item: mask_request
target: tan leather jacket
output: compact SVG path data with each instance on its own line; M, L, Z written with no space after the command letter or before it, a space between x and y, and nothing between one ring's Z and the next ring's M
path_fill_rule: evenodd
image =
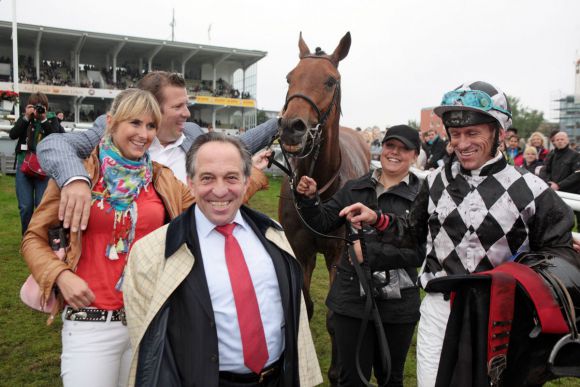
M21 252L33 276L38 283L42 292L41 299L42 304L48 298L58 276L64 270L71 270L75 271L81 254L81 246L82 236L81 232L71 233L69 246L66 250L65 260L61 261L51 249L48 239L48 231L51 226L58 225L58 213L60 198L60 190L54 180L51 179L39 206L35 211L21 245ZM188 187L176 178L170 169L153 161L153 186L161 198L170 219L174 218L180 214L195 201ZM259 170L253 167L249 187L245 198L246 202L256 191L267 187L267 177ZM91 188L95 185L100 177L100 166L96 149L84 163L91 180ZM52 311L47 324L51 323L54 317L63 308L63 299L59 296L59 301Z

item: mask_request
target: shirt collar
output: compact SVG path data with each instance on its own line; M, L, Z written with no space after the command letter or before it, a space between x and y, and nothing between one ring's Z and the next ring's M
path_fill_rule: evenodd
M372 178L376 183L377 185L381 184L382 185L380 182L380 178L382 173L382 168L378 168L374 170L371 176L371 180ZM408 172L407 174L400 182L406 183L408 186L410 179L409 173Z
M495 157L489 160L480 167L480 168L472 170L467 170L461 167L461 165L459 161L454 162L452 166L452 176L456 177L458 173L472 176L489 175L494 173L502 169L506 164L504 155L498 150Z
M201 237L205 238L215 229L216 225L211 222L203 213L200 209L199 206L195 206L195 216L198 233ZM233 222L245 229L249 227L247 223L243 218L239 209L234 217Z
M178 147L183 143L185 139L185 135L182 133L180 137L174 142L168 144L168 145L164 146L161 144L157 137L154 138L151 144L151 147L166 150Z

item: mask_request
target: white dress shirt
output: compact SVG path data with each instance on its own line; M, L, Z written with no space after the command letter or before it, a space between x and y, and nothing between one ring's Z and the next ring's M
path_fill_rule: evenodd
M165 146L162 145L156 136L150 146L149 151L151 159L170 168L178 179L187 185L186 178L186 153L180 146L186 138L183 134L178 140Z
M219 370L240 373L248 373L252 372L244 365L242 345L234 298L225 258L225 237L215 230L215 227L196 206L195 213L198 237L217 330L219 357ZM262 320L269 356L266 366L279 359L284 349L284 318L280 292L275 269L271 258L263 245L252 229L245 221L238 210L234 222L236 226L233 233L241 248L253 283Z

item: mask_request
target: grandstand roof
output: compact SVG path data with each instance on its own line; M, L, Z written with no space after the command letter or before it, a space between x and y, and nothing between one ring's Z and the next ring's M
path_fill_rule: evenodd
M264 51L241 49L182 42L144 38L68 29L26 24L18 24L18 41L19 49L35 47L40 35L40 46L44 60L48 53L53 53L61 58L68 58L79 42L82 42L81 57L85 53L110 53L121 44L123 44L119 52L119 64L126 58L146 57L156 50L161 48L154 61L163 63L173 60L179 60L193 53L194 54L189 61L199 63L209 63L221 61L240 65L243 69L255 63L268 54ZM11 42L12 22L0 20L0 42Z

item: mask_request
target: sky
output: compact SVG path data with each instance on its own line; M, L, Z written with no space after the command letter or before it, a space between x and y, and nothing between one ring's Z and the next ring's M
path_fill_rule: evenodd
M171 39L171 9L175 9L175 41L266 51L268 55L258 63L258 109L281 110L287 89L286 74L298 63L298 40L300 31L311 50L318 46L331 53L348 30L352 35L352 43L349 54L339 65L342 79L342 125L365 128L376 125L381 128L420 119L420 108L438 105L444 93L467 81L483 80L493 84L512 96L518 97L524 106L542 111L547 119L557 119L552 101L559 96L574 93L576 59L580 57L580 0L331 0L176 0L154 1L16 0L18 22L73 29L158 39ZM12 20L12 0L0 0L0 20Z

